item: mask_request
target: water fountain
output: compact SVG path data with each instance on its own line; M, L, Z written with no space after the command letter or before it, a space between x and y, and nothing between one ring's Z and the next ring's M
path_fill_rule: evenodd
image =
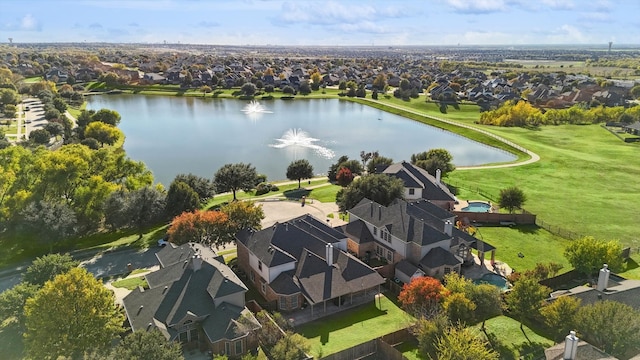
M268 110L256 100L252 100L251 102L244 107L241 111L247 114L248 114L271 113L273 113L272 112Z
M327 159L335 158L335 153L333 150L317 144L315 143L321 140L310 137L308 133L300 129L290 129L285 132L281 138L277 139L278 143L269 145L270 147L277 148L284 148L292 146L297 146L311 149L315 151L317 155Z

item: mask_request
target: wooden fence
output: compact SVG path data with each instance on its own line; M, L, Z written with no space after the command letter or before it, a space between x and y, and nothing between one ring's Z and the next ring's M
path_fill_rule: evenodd
M527 212L510 214L502 213L477 212L452 211L460 219L467 218L471 222L501 224L507 223L511 224L511 223L520 225L527 224L536 224L536 215Z

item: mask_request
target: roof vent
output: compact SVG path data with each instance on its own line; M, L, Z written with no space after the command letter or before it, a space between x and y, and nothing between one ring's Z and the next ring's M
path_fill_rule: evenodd
M145 307L142 305L141 304L138 310L138 314L137 312L138 316L143 309Z
M168 289L168 286L165 286L163 292L164 295Z
M149 322L147 325L147 330L148 330L153 327L153 323Z
M188 260L184 260L186 261L183 263L183 268L185 268L187 266L188 262Z

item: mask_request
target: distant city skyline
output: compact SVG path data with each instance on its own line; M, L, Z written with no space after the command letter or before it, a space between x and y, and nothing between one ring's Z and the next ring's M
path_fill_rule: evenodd
M615 45L640 44L640 1L630 0L389 0L343 0L339 1L307 0L58 0L2 0L0 14L0 42L6 43L10 37L14 43L77 42L144 43L172 43L226 45L345 46L462 45L599 45L606 46L611 41Z

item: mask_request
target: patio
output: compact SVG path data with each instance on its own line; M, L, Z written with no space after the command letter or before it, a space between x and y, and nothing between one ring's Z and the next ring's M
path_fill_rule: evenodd
M463 268L461 272L466 277L473 280L481 278L484 275L488 273L493 273L498 274L504 277L508 277L514 270L506 263L499 261L494 261L493 263L489 260L484 260L483 264L480 263L480 260L476 254L473 254L474 261L474 265L468 268Z

